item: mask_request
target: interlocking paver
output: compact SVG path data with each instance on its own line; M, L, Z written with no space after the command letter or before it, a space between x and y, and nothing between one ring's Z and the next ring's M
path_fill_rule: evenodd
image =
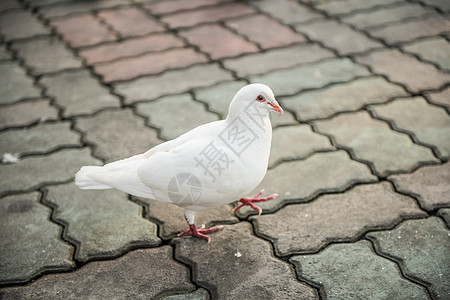
M329 1L313 0L314 6L320 10L324 11L330 15L336 15L345 14L360 10L367 10L372 8L376 8L378 6L388 5L397 2L403 2L403 0L385 0L365 1L353 0L333 1Z
M349 149L357 159L362 160L370 164L374 172L379 176L386 176L393 173L410 171L423 164L431 164L438 161L433 155L430 149L413 143L409 137L405 134L391 130L385 122L377 120L371 118L367 112L345 113L328 120L314 122L314 126L319 132L332 136L338 147L344 147Z
M310 21L314 19L320 18L324 17L322 15L305 6L302 5L297 2L288 0L280 0L275 2L270 0L258 0L250 2L250 3L266 13L278 19L284 23L291 24Z
M0 247L0 283L11 283L24 282L44 271L66 271L73 268L74 264L71 260L71 256L73 248L59 239L61 228L48 220L52 210L38 203L41 196L37 191L32 193L9 196L0 199L0 237L2 241L2 247Z
M240 55L246 53L251 53L259 51L256 45L246 40L242 37L218 25L204 25L185 31L181 31L180 35L188 40L192 44L198 46L201 51L209 54L214 59L220 59L226 57L231 57Z
M83 262L93 259L104 258L112 258L121 254L131 247L142 246L157 246L160 242L157 233L156 225L142 218L142 208L128 200L127 195L116 190L86 191L81 190L71 182L64 185L49 186L46 200L56 207L53 214L53 218L67 225L65 237L76 242L77 250L75 254L76 259Z
M42 35L47 35L51 32L30 13L30 12L23 10L13 10L0 15L0 32L6 40L22 39Z
M14 0L2 0L0 4L0 11L2 12L11 9L21 8L21 6L18 1Z
M197 65L181 70L176 70L168 71L158 76L154 76L139 78L130 82L115 84L115 87L118 92L126 97L125 102L128 103L132 103L141 100L149 100L159 98L160 96L185 92L190 89L199 87L208 86L218 82L232 79L231 74L222 69L217 64L209 64L207 65ZM172 83L178 83L175 85Z
M0 185L0 195L8 191L12 191L17 192L32 189L50 183L60 183L65 182L71 179L81 166L88 165L98 165L100 162L92 157L89 150L86 147L81 149L72 149L62 150L52 154L44 156L35 156L24 158L13 164L0 164L0 172L1 176Z
M350 60L346 58L338 58L334 59L328 59L320 62L303 65L287 69L276 70L267 74L248 77L252 83L263 83L271 87L273 91L276 95L288 95L297 93L305 89L320 88L328 84L333 83L344 82L360 76L368 76L370 74L366 67L354 63Z
M390 121L394 127L411 134L420 142L434 147L441 158L445 160L450 157L450 117L443 108L428 104L423 97L397 99L387 104L370 106L369 109L374 113L376 117Z
M193 101L190 94L180 94L182 95L171 96L167 96L154 101L148 102L140 103L135 107L138 113L147 117L148 119L148 124L161 129L161 137L168 140L175 138L191 129L203 124L206 123L218 120L218 116L207 111L206 110L203 104Z
M366 232L372 229L389 228L398 223L404 218L421 217L427 216L417 205L414 199L395 193L389 183L383 182L375 184L356 186L351 190L341 194L324 195L310 203L304 204L291 205L283 208L274 214L252 217L257 233L268 237L273 241L277 254L284 256L296 253L302 253L315 252L326 246L331 242L353 241Z
M419 56L424 60L434 63L444 70L450 71L450 43L445 39L441 37L436 38L428 39L410 43L402 46L403 49L408 52L413 53Z
M213 234L213 240L209 244L198 239L186 238L174 240L176 258L193 267L193 275L196 281L200 286L209 287L215 299L257 299L266 298L271 299L275 298L286 299L319 299L316 291L307 285L296 280L288 264L273 257L271 253L271 247L269 243L252 235L251 225L247 223L241 223L226 227L222 230Z
M337 50L341 55L345 55L353 53L367 52L368 50L383 47L379 42L369 38L363 34L352 29L349 26L341 24L333 20L319 20L305 24L299 24L295 26L296 30L307 35L310 39L319 41L328 47Z
M16 62L10 61L2 61L0 64L0 103L3 104L9 103L13 103L25 98L36 98L41 96L41 90L33 84L33 80L29 77L27 75L24 69L19 66Z
M306 40L304 36L295 32L291 29L264 15L253 15L245 18L238 19L227 21L226 25L241 34L246 36L249 40L257 43L264 49L276 47L280 47L289 45L300 42L305 42Z
M104 8L108 8L121 5L128 4L127 0L97 0L95 1L66 1L49 6L44 6L39 9L39 13L43 15L46 18L52 18L66 16L66 15L84 13Z
M170 69L183 68L194 64L207 62L207 57L191 48L176 48L162 52L145 54L137 57L127 58L112 62L101 64L94 66L95 72L103 77L103 81L108 82L129 80L140 76L147 75L157 74Z
M373 240L377 251L389 256L397 258L404 274L413 278L418 278L429 287L433 296L437 299L445 299L448 297L450 288L450 264L448 260L450 253L448 246L448 241L450 233L444 222L439 218L433 217L423 220L412 220L403 222L400 226L390 231L384 231L369 233L368 237Z
M85 133L85 139L96 146L94 151L95 155L103 158L108 161L112 161L125 158L137 154L144 152L161 142L157 137L157 132L145 126L143 119L133 114L131 110L125 110L103 111L93 116L77 118L75 122L78 129Z
M172 28L184 27L188 27L204 23L215 22L221 21L227 19L241 16L257 12L249 6L239 3L225 3L224 5L202 8L191 11L181 12L169 15L161 18L161 21L167 24Z
M401 86L390 83L380 76L374 77L360 78L350 82L331 86L327 88L323 89L305 92L295 96L282 98L281 103L283 107L293 110L298 118L303 121L315 119L320 119L327 118L339 112L350 111L356 111L371 103L383 103L394 97L409 95Z
M438 212L438 216L440 216L446 223L448 228L449 226L450 228L450 208L446 208L444 209L440 209Z
M255 192L265 188L266 190L265 194L269 195L273 193L279 193L278 197L270 201L258 203L264 212L274 212L285 204L290 203L299 203L307 201L323 192L333 192L342 191L356 183L368 183L377 181L377 178L371 174L369 168L365 165L350 159L347 153L343 151L334 151L330 152L317 153L304 160L300 160L291 162L286 162L268 171L263 181L255 190ZM256 214L254 210L248 207L244 207L239 210L237 214L244 217L252 214Z
M431 166L423 167L410 174L405 174L393 175L388 178L393 181L393 182L398 190L404 193L410 194L416 197L423 208L429 210L434 210L441 207L450 205L450 199L448 196L450 193L450 187L448 183L450 182L450 162L443 165Z
M186 10L197 9L205 6L209 6L223 3L233 1L231 0L192 0L188 1L180 0L175 0L171 1L157 1L148 3L143 6L155 15L172 13L177 11Z
M111 61L119 58L135 56L149 52L161 51L176 47L181 47L185 45L180 39L173 35L165 33L159 33L141 37L131 38L120 42L116 42L98 46L93 48L80 50L79 54L89 64Z
M360 63L369 65L375 72L386 76L391 80L402 84L412 91L415 92L432 89L437 89L450 81L450 75L442 72L430 64L424 63L409 55L402 53L398 50L384 49L383 50L372 52L366 55L356 57L356 60Z
M62 2L68 2L72 0L26 0L24 1L32 7L39 7L47 5L54 4Z
M276 49L261 53L258 53L237 58L232 58L224 60L223 63L225 67L234 71L238 74L238 76L244 77L248 75L262 74L267 73L276 69L292 67L300 64L314 62L326 58L334 57L334 53L315 44L300 44L284 48Z
M450 113L450 86L447 87L441 91L435 92L431 92L426 94L428 99L433 103L440 105L447 108L447 112L448 110Z
M209 300L209 293L204 289L200 288L191 293L185 294L173 295L162 298L162 300Z
M63 114L65 117L83 114L89 114L107 107L116 107L120 106L119 98L113 95L104 87L85 69L74 70L66 71L55 74L44 76L38 82L46 87L46 94L55 98L55 102L64 108Z
M394 24L378 29L370 30L371 35L382 39L391 44L411 41L420 38L434 36L446 32L450 30L450 20L447 18L437 14L418 20L409 20L398 24Z
M171 247L164 246L153 249L141 249L133 251L115 260L109 261L92 262L74 272L62 274L49 275L42 278L25 287L10 288L0 291L1 299L31 299L42 298L46 299L53 298L76 299L102 299L106 298L113 299L153 299L159 295L171 292L184 293L192 291L194 287L189 280L189 272L187 268L173 260Z
M326 293L327 299L392 299L429 299L426 290L422 287L411 282L405 279L392 261L381 257L373 253L370 242L363 240L358 242L337 244L332 245L323 251L314 255L295 256L290 260L295 266L300 279L305 279L313 282L323 287L324 293Z
M48 120L56 120L58 117L58 113L57 109L50 105L50 101L47 99L37 99L18 103L2 107L0 111L0 130L10 127L17 127L30 125L37 122Z
M450 10L450 5L448 1L444 0L420 0L420 2L424 3L427 5L433 6L445 12L449 12Z
M335 147L331 145L329 140L327 137L314 133L309 125L299 125L295 126L284 126L274 129L273 132L271 151L269 162L269 168L274 166L282 161L287 161L305 158L318 151L335 150Z
M0 60L11 60L12 56L11 55L6 48L6 44L0 44Z
M50 36L45 36L34 39L12 43L11 48L17 52L18 57L24 60L24 64L31 69L32 74L36 75L44 73L60 71L69 68L77 68L82 67L81 61L70 52L58 38Z

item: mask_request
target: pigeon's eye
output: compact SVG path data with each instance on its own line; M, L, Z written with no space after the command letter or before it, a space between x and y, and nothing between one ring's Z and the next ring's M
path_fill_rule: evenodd
M260 95L255 99L260 102L264 102L266 100L264 96L262 95Z

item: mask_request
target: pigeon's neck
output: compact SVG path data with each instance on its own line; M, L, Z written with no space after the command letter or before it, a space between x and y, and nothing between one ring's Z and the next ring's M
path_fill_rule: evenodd
M237 121L247 127L256 132L263 132L271 130L271 125L269 115L269 111L263 106L257 104L259 103L250 103L245 107L241 107L237 110L236 107L230 106L229 112L225 121L229 124L233 124L237 122Z

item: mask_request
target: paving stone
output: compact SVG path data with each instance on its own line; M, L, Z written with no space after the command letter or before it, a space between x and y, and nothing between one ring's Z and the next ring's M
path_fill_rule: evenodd
M331 145L329 140L327 137L314 133L309 125L298 125L296 126L285 126L274 129L272 139L271 152L269 162L269 168L271 168L282 161L286 161L303 159L318 151L335 150L335 147Z
M369 38L363 34L352 29L348 26L333 20L319 20L314 22L305 24L299 24L295 26L296 30L307 35L310 39L319 41L326 46L337 50L341 55L345 55L353 53L366 52L371 49L383 47L379 42Z
M21 8L21 6L19 2L15 0L4 0L0 2L0 11L2 12L11 9Z
M50 32L43 24L38 21L38 19L29 12L24 10L13 10L11 11L0 15L0 32L3 36L4 39L9 40L21 39L33 37L33 36L46 35L50 34Z
M141 37L133 38L121 41L121 42L107 44L88 49L84 49L79 52L80 56L85 59L88 64L91 64L109 61L124 57L130 57L150 52L161 51L176 47L180 47L184 46L184 43L174 35L163 33L159 33Z
M368 237L373 240L377 250L385 255L396 258L399 262L401 268L405 275L411 278L418 278L428 286L434 299L445 299L448 297L450 288L450 266L448 258L450 257L450 250L448 246L448 241L450 234L444 223L440 218L433 217L423 220L411 220L403 222L400 226L390 231L384 231L369 233Z
M0 60L11 60L12 56L11 55L6 48L6 44L0 44Z
M52 154L44 156L34 156L22 159L13 164L0 164L0 173L1 177L0 184L0 195L8 191L12 191L16 192L36 188L49 183L61 183L70 180L79 169L85 165L98 165L100 162L92 157L89 150L86 147L81 149L72 149L62 150Z
M430 101L431 102L442 106L447 108L447 112L448 110L450 113L450 86L448 86L441 91L435 92L426 93L427 97Z
M274 214L252 217L257 233L269 238L274 242L276 254L283 256L299 253L317 252L322 248L333 242L353 241L369 230L392 227L404 218L419 217L427 217L425 213L418 207L414 199L395 193L389 183L383 182L375 184L357 186L350 190L341 194L324 195L310 203L304 204L291 205L283 208Z
M270 86L273 91L276 95L284 96L297 93L305 89L320 88L331 83L345 82L360 76L368 76L370 74L366 67L354 63L346 58L341 58L337 59L329 59L319 62L295 67L287 69L277 70L265 75L250 76L249 78L252 83L262 83Z
M249 40L257 43L264 49L287 46L299 42L305 42L306 40L304 36L295 32L291 29L264 15L255 15L244 18L232 20L226 22L227 26L235 30L240 34L249 38Z
M450 5L448 1L444 0L421 0L419 1L428 5L436 7L442 11L447 12L449 12L450 10Z
M138 246L143 247L156 246L160 244L160 240L157 236L157 229L156 225L142 218L142 208L129 201L126 194L115 190L89 191L81 190L73 182L63 185L50 186L45 200L56 207L52 217L66 225L65 237L69 240L76 241L77 248L75 255L76 259L83 262L100 258L112 258L121 254L132 247Z
M68 2L72 0L26 0L24 1L32 7L39 7L47 5L54 4L62 2Z
M432 9L416 3L400 2L399 1L398 5L386 7L383 7L365 12L361 12L356 14L352 14L341 18L343 22L350 24L360 29L368 29L379 26L389 23L394 22L399 22L404 20L408 18L421 17L427 14L434 13L436 12Z
M314 6L318 9L326 12L330 15L335 15L344 14L359 10L365 10L379 6L391 4L397 2L403 2L403 0L381 0L367 1L353 0L331 1L326 1L316 0Z
M130 58L126 58L116 61L102 64L94 66L95 72L103 77L103 81L108 82L133 79L139 76L157 74L170 69L183 68L194 64L207 62L207 57L191 48L175 48L177 49L168 50L164 52L146 54L136 57Z
M108 24L115 30L123 37L142 35L145 35L150 33L161 32L165 31L163 25L152 18L142 10L135 7L125 7L117 9L101 11L98 15L100 19Z
M370 242L363 240L358 242L337 244L332 245L320 253L313 255L294 256L290 261L295 265L298 275L301 280L305 279L321 286L322 286L327 299L423 299L429 299L426 290L422 287L411 282L403 278L395 263L373 253Z
M438 212L438 215L442 218L443 218L447 225L447 227L450 227L450 209L448 208L444 209L440 209Z
M115 260L94 262L88 264L74 272L61 274L54 274L46 276L25 287L16 287L4 289L0 292L1 299L49 299L53 298L74 299L155 299L159 294L189 292L196 288L189 282L189 272L187 268L172 259L172 251L170 245L152 249L141 249L133 251Z
M36 127L21 129L13 129L1 132L0 135L0 147L2 153L12 153L20 155L18 156L29 153L44 153L52 151L63 146L69 146L73 147L80 146L80 138L79 134L70 130L71 122L62 122L58 123L40 124Z
M72 54L58 38L49 36L45 36L34 39L12 43L11 48L17 52L18 57L22 59L27 67L31 68L31 73L34 75L51 72L55 72L69 68L77 68L82 67L81 61Z
M246 40L242 37L218 25L205 25L185 31L182 31L178 34L187 39L189 43L199 47L200 51L204 52L210 55L212 59L220 59L226 57L231 57L240 55L246 53L258 52L258 49L256 45Z
M412 41L419 38L434 36L446 32L450 30L450 20L447 18L437 14L422 19L405 21L401 23L388 26L378 29L370 30L371 35L382 39L391 44L396 44L396 43Z
M271 50L266 52L243 56L243 57L227 59L223 61L225 67L236 72L238 76L243 77L249 75L264 74L277 69L292 67L300 64L314 62L326 58L334 57L334 53L315 44L307 43L309 44L304 44L294 45L289 47Z
M298 203L305 202L318 195L325 192L336 192L344 190L356 183L368 183L377 181L376 177L371 174L369 168L365 165L350 159L347 153L343 151L334 151L330 152L317 153L303 160L299 160L291 162L286 162L268 171L263 181L250 195L265 188L265 195L270 195L274 193L279 193L278 197L270 201L258 203L265 213L273 212L288 203ZM239 210L237 214L242 217L246 217L251 214L256 214L255 210L248 207L244 207Z
M65 41L66 41L73 47L81 47L90 46L104 42L116 40L116 35L108 29L107 25L101 23L93 14L85 14L71 17L67 17L63 19L58 19L51 22L50 24L56 28L57 32L61 34Z
M374 105L369 108L375 115L378 118L386 120L393 124L393 126L401 131L407 132L415 137L420 142L432 146L443 160L447 160L450 156L450 117L443 108L428 104L423 97L416 97L412 98L407 98L397 99L387 104L381 105Z
M264 12L278 19L284 23L290 24L302 22L306 22L311 20L324 17L322 15L305 6L301 5L297 2L292 1L288 0L281 0L276 2L268 0L259 0L250 2L253 5Z
M44 271L66 271L73 268L74 264L71 260L71 256L73 248L59 239L61 228L49 220L51 210L38 202L41 196L37 191L32 193L9 196L0 199L0 237L2 241L2 247L0 247L0 283L13 283L24 282Z
M97 79L93 78L87 70L83 69L79 69L75 70L67 71L52 75L43 76L38 82L46 87L46 94L55 98L55 102L64 108L63 115L66 117L83 114L89 114L107 107L116 107L120 106L120 101L117 97L109 93L108 89L100 85Z
M402 84L412 91L416 93L423 90L436 89L450 81L450 75L439 71L436 67L426 63L424 63L409 55L401 53L397 50L384 49L380 51L372 52L366 55L356 57L357 62L368 65L371 67L374 72L387 76L391 80Z
M158 14L156 15L172 13L177 11L186 10L197 9L201 7L213 5L231 1L232 0L192 0L188 1L180 0L175 0L171 1L161 1L151 2L143 5L148 10L153 14Z
M108 163L109 162L121 159L144 152L161 142L157 137L157 133L153 130L145 126L143 119L133 114L131 110L122 109L124 110L104 111L89 117L76 118L76 127L85 133L84 139L95 145L94 154L105 159Z
M216 121L219 119L216 115L207 111L206 110L203 104L193 101L191 95L187 94L180 94L182 95L171 96L167 96L154 101L149 102L139 103L136 107L138 113L147 117L149 125L159 128L161 137L168 140L173 139L186 132L198 126L209 122Z
M14 103L19 100L26 98L35 98L40 97L41 94L40 89L33 85L33 80L29 77L28 77L24 69L19 66L16 62L10 61L4 61L0 63L0 104Z
M97 0L95 1L66 1L49 6L44 6L39 9L39 13L43 15L46 18L51 18L65 16L70 14L83 13L105 8L108 8L120 5L128 4L127 0Z
M450 205L450 199L448 196L450 192L450 187L448 183L450 182L450 162L443 165L431 166L423 167L410 174L405 174L393 175L388 178L393 181L393 182L398 190L404 193L411 194L416 197L423 208L427 210L434 210L441 207Z
M18 127L30 125L34 123L43 121L48 120L56 120L58 117L58 111L54 107L50 105L50 101L47 99L37 99L18 103L6 106L2 106L0 113L0 130L10 127Z
M193 274L194 280L197 284L210 290L214 299L272 299L276 298L283 299L318 299L317 292L312 288L296 280L294 275L288 264L273 257L271 247L269 243L252 235L251 225L247 223L240 223L231 226L227 226L222 230L213 234L211 244L199 239L185 238L175 239L175 258L193 267Z
M347 111L356 111L371 103L383 103L395 97L409 95L399 86L388 82L382 77L374 77L360 78L350 82L331 86L327 88L318 90L308 91L295 96L283 98L279 101L283 107L294 111L297 117L303 121L327 118L337 113Z
M231 74L225 71L215 64L208 64L206 65L197 65L181 70L176 70L168 71L158 76L155 76L139 78L130 82L115 84L115 87L118 93L120 93L126 97L125 102L127 103L131 103L142 100L149 100L158 98L164 95L181 93L193 88L208 86L218 82L232 79ZM176 81L176 85L172 84Z
M204 289L200 288L191 293L185 294L174 295L161 298L163 300L209 300L209 293Z
M172 28L184 27L188 27L204 23L215 22L221 21L230 18L241 16L257 12L252 8L246 5L239 3L225 3L224 5L202 8L197 9L190 11L175 13L161 18L161 21L167 24ZM226 44L224 41L222 45Z
M450 43L445 39L441 37L437 37L437 38L422 40L408 44L401 47L408 52L413 53L419 56L423 59L430 62L434 63L444 70L450 71Z
M357 159L367 162L378 176L386 176L393 173L406 172L416 168L423 164L435 163L439 161L433 155L430 149L413 143L408 135L391 130L385 122L377 120L371 118L367 112L358 112L342 114L329 120L314 122L313 126L318 132L332 136L338 147L344 147L349 149Z

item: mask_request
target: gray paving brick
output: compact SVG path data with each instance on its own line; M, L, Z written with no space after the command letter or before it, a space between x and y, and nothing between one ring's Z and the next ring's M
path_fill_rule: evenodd
M39 22L37 18L29 12L24 10L13 10L0 16L0 32L6 40L11 40L28 38L41 35L47 35L51 33L43 24Z
M123 110L117 111L104 111L93 116L80 118L76 118L76 127L80 130L85 133L84 139L95 145L94 154L105 159L108 162L124 158L144 152L161 142L157 137L156 131L149 128L144 125L144 121L141 117L136 116L129 110Z
M47 99L39 99L21 102L2 107L0 111L0 130L10 127L26 126L40 121L50 120L54 120L58 118L58 113L57 109L50 105L50 101Z
M43 15L46 18L51 18L65 16L70 14L81 13L122 5L128 4L127 0L98 0L96 1L75 1L77 2L70 1L66 1L55 4L56 5L46 6L40 8L39 13Z
M261 1L251 1L250 3L258 8L264 12L268 14L284 23L291 24L310 21L318 18L322 18L324 17L320 14L307 7L302 5L297 2L286 0L276 1L265 0Z
M132 103L141 100L149 100L158 98L161 96L165 95L181 93L193 88L208 86L221 81L231 80L232 78L231 74L225 71L215 64L211 64L207 65L196 65L183 70L178 70L168 71L160 75L139 78L130 82L115 84L115 87L118 92L126 97L126 103Z
M234 71L239 75L237 76L245 77L249 75L264 74L277 69L292 67L304 63L314 62L325 58L329 58L335 56L332 52L319 46L316 44L301 44L284 48L271 50L266 52L249 55L237 58L227 59L223 61L225 67Z
M0 62L0 103L2 104L15 102L24 98L35 98L40 97L41 93L40 89L33 85L33 81L25 72L16 62L8 61Z
M189 272L187 268L172 259L172 251L170 245L157 248L135 250L115 260L94 262L88 264L74 272L61 274L54 274L43 277L27 286L8 288L0 291L0 296L4 299L47 299L58 298L74 300L79 299L153 299L162 294L171 293L188 293L196 288L189 282Z
M65 237L76 242L77 247L75 255L76 259L83 262L93 259L104 258L110 258L120 255L129 248L138 246L143 247L156 246L161 242L157 235L157 229L156 225L142 218L142 211L141 207L129 201L126 194L115 190L89 191L81 190L71 182L63 185L50 186L45 199L56 207L53 217L66 225Z
M424 60L437 64L441 68L450 71L450 43L445 39L441 37L438 37L430 39L422 40L401 46L407 52L413 53L419 56Z
M37 191L32 193L9 196L0 199L0 237L2 241L2 245L0 248L0 283L11 283L24 282L44 271L66 271L73 268L74 264L71 260L73 248L59 239L61 228L48 220L52 210L38 203L41 196Z
M392 123L394 127L411 134L420 142L432 146L437 152L440 158L447 160L450 156L450 117L443 108L428 104L423 97L416 97L412 98L407 98L397 99L387 104L370 106L369 108L375 115L378 118L386 120Z
M450 86L448 86L441 91L435 92L431 92L426 94L428 99L433 103L440 105L447 108L447 112L448 110L450 113Z
M0 2L0 11L2 12L11 9L21 8L21 6L19 2L15 0L4 0Z
M55 98L57 104L63 107L64 109L63 115L66 117L85 114L90 114L103 108L110 107L119 107L120 103L118 97L114 96L94 78L90 74L87 70L81 69L66 71L56 74L43 76L39 82L47 88L46 93Z
M99 161L91 157L90 152L86 147L82 149L76 149L64 150L45 156L36 156L25 158L13 164L0 165L0 195L7 191L16 191L26 190L40 186L47 183L60 183L65 182L71 179L81 166L88 165L98 165Z
M12 56L11 55L6 48L6 45L4 44L0 44L0 60L11 60Z
M373 52L367 55L356 57L356 60L360 63L368 65L372 68L374 72L387 76L391 80L402 84L412 91L417 92L424 90L437 89L450 81L450 75L439 71L436 67L426 63L424 63L409 55L402 53L397 50L384 49L384 50Z
M370 242L364 240L354 243L334 244L318 254L313 255L295 256L290 260L295 265L299 278L308 280L320 285L323 289L328 299L425 299L429 299L424 288L409 281L403 278L395 263L392 262L373 253Z
M173 295L162 298L162 300L209 300L209 293L204 289L200 288L191 293L185 294Z
M273 257L270 244L252 235L251 225L247 223L240 223L231 226L227 226L222 230L213 234L212 243L207 243L199 239L185 238L175 239L175 258L193 267L193 279L201 286L207 287L212 293L214 299L272 299L276 298L283 299L319 299L314 289L296 280L294 275L288 264Z
M316 63L308 64L281 70L277 70L265 75L255 76L249 76L251 83L263 83L271 87L273 91L276 95L290 95L301 91L305 89L320 88L328 84L333 83L344 82L360 76L366 76L370 74L366 67L356 64L345 58L338 59L329 59Z
M403 222L400 226L390 231L375 232L368 234L369 238L374 240L375 248L380 252L391 257L395 257L399 262L401 268L405 275L414 278L418 278L428 286L434 299L444 299L448 298L450 287L450 266L448 258L450 257L450 250L448 246L448 241L450 233L444 222L439 218L433 217L423 220L412 220Z
M401 2L404 0L384 0L364 1L354 0L332 1L328 1L314 0L315 7L326 12L331 15L345 14L348 13L359 10L364 10L379 6L391 4L397 2Z
M390 83L382 77L375 77L360 78L350 82L331 86L327 88L323 89L305 92L295 96L282 98L280 102L283 107L293 110L300 120L305 121L315 119L321 119L329 117L337 113L347 111L356 111L371 103L383 103L394 97L409 95L401 86Z
M317 153L304 160L289 162L284 163L268 171L264 179L251 195L265 188L265 195L269 195L275 193L279 193L278 197L270 201L258 203L264 212L273 212L288 203L299 203L307 201L323 192L333 192L342 191L356 183L368 183L377 181L376 177L370 173L369 168L365 165L350 159L346 152L342 151L335 151L331 152ZM257 213L252 208L244 207L238 211L238 215L243 217Z
M449 226L450 228L450 208L446 208L444 209L440 209L438 212L438 216L440 216L446 223L448 228Z
M61 2L67 2L72 0L25 0L26 3L33 7L38 7L53 4Z
M444 0L421 0L419 1L425 4L438 8L443 11L445 12L449 12L450 10L450 4L448 1Z
M77 59L56 37L46 36L24 41L19 41L12 44L11 48L17 52L18 57L22 58L26 66L31 68L31 70L34 75L39 74L58 71L68 68L77 68L82 67L81 60Z
M313 126L317 129L319 133L323 133L332 136L337 145L351 150L356 158L364 161L370 164L378 176L386 176L393 173L400 172L407 172L423 164L428 164L438 162L430 149L413 143L409 137L405 134L394 131L393 132L385 122L377 120L371 118L367 112L350 113L342 114L329 120L315 122Z
M404 218L421 217L427 216L417 205L414 199L399 194L394 191L389 183L384 182L376 184L356 186L351 190L341 194L324 195L310 203L286 206L274 214L252 217L257 233L270 238L274 243L276 253L283 256L299 253L317 252L322 248L333 242L353 241L366 232L372 229L389 228L398 223Z
M136 109L139 114L148 118L148 124L161 129L160 134L162 138L167 140L175 138L191 129L203 124L206 123L218 120L218 116L207 111L206 110L203 104L193 101L191 94L180 94L182 95L171 96L167 96L154 101L136 104Z
M431 210L450 205L450 199L448 196L450 193L450 187L448 183L450 182L450 162L443 165L431 166L423 167L410 174L405 174L393 175L388 178L393 181L393 182L398 190L405 193L414 195L418 200L420 204L424 209Z
M334 20L325 19L305 24L299 24L295 26L297 31L307 35L310 39L319 41L328 47L337 50L341 55L345 55L353 53L357 53L366 52L371 49L383 47L379 42L369 38L363 34L354 30L348 26L340 23Z

